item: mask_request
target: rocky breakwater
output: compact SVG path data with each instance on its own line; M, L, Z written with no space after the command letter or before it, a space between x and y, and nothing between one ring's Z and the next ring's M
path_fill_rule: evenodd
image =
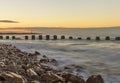
M59 65L59 63L54 59L49 58L46 56L42 56L39 52L31 53L24 52L20 50L14 46L10 45L0 44L0 83L104 83L103 78L99 75L94 75L89 77L88 80L85 81L81 76L74 75L70 73L67 73L63 71L59 71L59 69L54 68L48 64ZM41 59L39 60L37 60L38 55L39 56L41 56Z

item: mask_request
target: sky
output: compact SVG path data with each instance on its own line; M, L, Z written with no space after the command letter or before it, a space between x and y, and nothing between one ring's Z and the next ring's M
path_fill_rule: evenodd
M120 0L0 0L0 28L17 27L57 27L72 28L76 28L101 27L120 26Z

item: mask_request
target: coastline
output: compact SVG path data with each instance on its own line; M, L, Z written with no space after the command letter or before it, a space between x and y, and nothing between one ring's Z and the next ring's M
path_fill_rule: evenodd
M13 83L36 83L36 80L39 83L69 83L70 80L71 82L72 83L91 83L93 81L96 83L101 82L99 83L104 83L103 78L99 75L94 75L90 76L87 80L83 80L85 79L81 76L78 76L71 73L67 73L64 71L60 71L59 69L53 68L58 66L56 65L59 65L58 61L54 59L48 57L39 53L40 52L35 51L35 53L30 53L24 52L14 46L10 45L0 44L0 54L1 60L0 68L1 72L0 75L0 79L1 81L5 81ZM65 69L71 69L71 67L72 66L77 69L79 71L81 71L83 68L81 66L75 65L71 65L71 66L66 66ZM37 59L37 56L41 56L40 60Z

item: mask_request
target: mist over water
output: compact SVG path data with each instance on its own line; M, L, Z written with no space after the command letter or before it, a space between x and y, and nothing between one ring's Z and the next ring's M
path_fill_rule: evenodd
M46 34L51 35L63 35L77 37L77 36L84 37L88 37L88 36L92 37L101 36L101 37L108 36L115 37L116 36L120 36L119 32L120 34L120 28L80 28L82 29L78 28L70 28L72 29L68 28L42 28L40 29L32 29L32 30L40 32L44 35Z
M76 40L55 40L57 41L51 40L48 41L44 40L11 40L5 41L7 40L1 40L0 43L12 44L24 51L31 52L38 51L42 54L56 59L60 62L60 66L61 68L66 65L75 64L79 65L85 68L85 71L82 72L82 74L86 79L89 75L96 74L100 74L104 77L105 83L120 83L120 45L120 41L98 41ZM40 32L44 35L48 34L53 35L63 35L68 36L79 37L79 36L84 38L89 36L94 38L94 37L98 36L103 37L108 36L113 37L120 36L119 31L120 33L120 28L94 29L46 29L42 28L44 29L30 29L32 30ZM81 72L76 72L79 74L81 74Z
M113 37L120 36L119 32L120 34L120 28L118 27L114 27L116 28L20 28L6 29L2 28L4 29L0 29L0 32L34 32L32 33L36 32L40 33L44 35L47 35L45 34L50 35L59 35L57 36L62 35L69 36L78 37L76 36L84 37L88 37L88 36L92 37L101 36L102 37L109 36Z

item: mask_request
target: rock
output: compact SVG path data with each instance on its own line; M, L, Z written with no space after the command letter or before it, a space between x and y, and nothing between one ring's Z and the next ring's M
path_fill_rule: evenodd
M26 56L22 53L19 53L18 56L19 57L21 57Z
M35 51L36 56L37 55L42 55L37 51Z
M3 81L1 82L0 83L2 83L4 81L6 81L5 78L4 78L0 76L0 81Z
M47 59L42 59L41 58L40 63L48 63L50 61Z
M4 72L2 73L1 73L0 77L4 78L6 82L7 83L26 83L26 81L24 77L15 73L11 72Z
M84 68L81 66L73 64L69 65L64 66L64 71L71 73L75 72L73 71L77 72L81 72Z
M5 66L4 62L0 62L0 68L4 68L6 65Z
M66 66L65 65L64 69L72 69L70 67Z
M37 83L35 81L31 81L28 83Z
M28 76L37 76L37 74L33 69L29 68L28 70L27 68L27 72Z
M76 71L82 71L84 68L82 66L76 65L75 67Z
M35 51L35 53L29 53L29 56L33 56L32 57L36 56L41 55L39 52Z
M54 83L60 82L65 83L65 79L61 77L56 74L54 74L54 73L50 71L46 73L41 76L41 79L47 82Z
M38 74L31 68L30 68L28 69L27 70L27 74L30 79L36 80L40 80L40 78Z
M16 52L21 52L21 50L16 48L15 46L16 50Z
M84 79L81 78L81 77L68 73L64 74L63 73L62 77L65 78L66 82L77 83L85 83Z
M50 60L50 61L52 64L57 66L58 64L57 60L53 59Z
M43 55L43 58L47 58L47 56L45 55Z
M47 63L45 64L49 63L53 65L58 65L58 62L54 59L48 57L44 55L42 59L40 59L40 63Z
M36 65L33 66L35 67L32 67L35 72L40 76L41 76L41 74L45 73L45 71L41 66L40 64L36 64Z
M87 80L86 83L104 83L104 81L101 75L94 75L90 76Z
M22 66L21 64L21 68L25 70L26 72L28 68L28 66L23 64Z

